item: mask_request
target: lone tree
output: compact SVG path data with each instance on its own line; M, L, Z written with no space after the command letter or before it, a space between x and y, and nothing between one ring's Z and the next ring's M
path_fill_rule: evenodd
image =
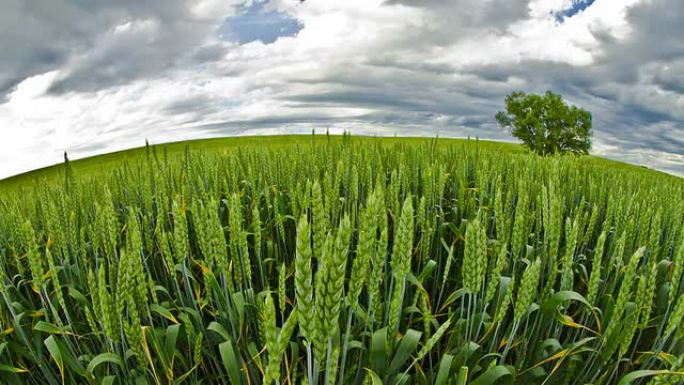
M511 130L512 135L522 140L525 146L538 154L543 156L561 153L587 154L591 147L592 123L592 117L591 113L583 109L565 103L560 95L547 91L544 95L528 94L521 92L514 92L506 97L506 112L501 111L496 114L496 119L502 127Z

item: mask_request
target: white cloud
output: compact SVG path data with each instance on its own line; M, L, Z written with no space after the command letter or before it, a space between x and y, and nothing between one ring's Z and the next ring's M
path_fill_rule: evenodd
M678 172L684 171L684 160L664 142L682 131L682 93L671 80L671 67L681 62L662 60L654 64L643 59L623 69L625 60L612 61L616 45L626 44L642 32L630 15L634 6L647 6L650 2L597 0L592 6L559 24L549 12L567 7L570 2L533 0L435 1L431 7L415 0L351 0L346 2L273 0L266 7L291 15L304 26L296 36L281 37L270 45L257 41L244 44L220 40L216 32L225 18L235 12L234 3L215 0L205 0L169 7L166 13L139 11L133 5L117 18L103 11L109 21L107 29L80 40L90 42L37 75L25 77L0 105L0 177L58 162L66 149L75 158L144 144L145 138L154 143L210 136L321 131L330 126L334 133L346 129L359 134L467 136L509 140L510 136L499 129L492 118L507 93L515 89L541 91L550 88L565 90L569 101L593 110L596 120L596 154L625 151L623 159ZM636 122L625 121L624 106L633 106L659 118L647 125L656 135L646 146ZM624 82L615 75L635 70L638 75L635 82Z

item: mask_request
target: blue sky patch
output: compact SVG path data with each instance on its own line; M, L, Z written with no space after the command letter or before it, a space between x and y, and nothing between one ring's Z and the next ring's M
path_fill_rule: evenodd
M285 13L274 11L264 11L265 6L269 0L256 0L248 6L243 7L240 13L236 16L227 18L220 27L218 33L219 37L224 40L237 40L240 45L254 41L260 41L266 44L272 43L280 37L295 35L304 27L299 21Z
M238 100L224 99L221 104L225 109L235 109L240 107L241 106L241 102Z
M566 19L572 17L590 7L596 0L572 0L572 6L568 8L555 12L553 14L558 22L561 23Z

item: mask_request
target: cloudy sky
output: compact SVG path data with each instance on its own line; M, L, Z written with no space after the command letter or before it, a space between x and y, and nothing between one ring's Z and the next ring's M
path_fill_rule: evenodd
M0 178L60 161L65 149L75 158L152 143L219 136L326 131L381 135L473 136L501 140L513 140L494 120L495 111L502 109L504 96L514 90L541 92L550 89L593 113L595 135L592 153L684 175L684 0L305 0L0 0Z

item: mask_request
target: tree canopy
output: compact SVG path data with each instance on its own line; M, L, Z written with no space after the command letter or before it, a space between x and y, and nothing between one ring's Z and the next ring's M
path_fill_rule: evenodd
M524 145L538 154L543 156L561 153L587 154L591 146L592 124L592 117L591 113L581 108L566 104L560 95L547 91L544 95L530 94L518 91L510 94L505 99L506 111L499 111L496 115L496 119L503 128L510 129L513 136L523 141Z

